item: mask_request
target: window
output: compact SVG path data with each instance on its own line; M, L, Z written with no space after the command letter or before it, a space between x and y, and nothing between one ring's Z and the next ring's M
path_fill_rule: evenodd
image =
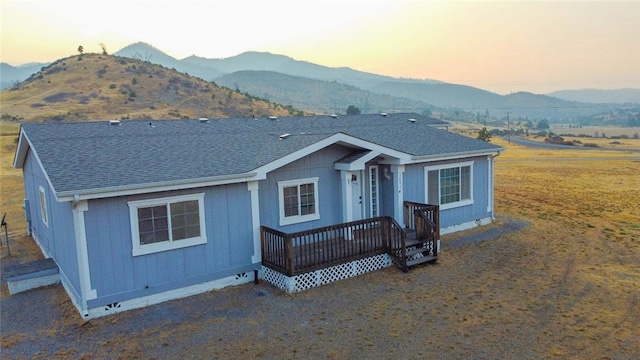
M438 204L444 209L473 204L473 196L472 191L473 187L472 170L473 162L467 162L455 165L446 165L430 167L425 167L426 185L426 201L430 204Z
M319 219L318 200L318 177L298 180L278 182L280 215L280 224L281 226Z
M369 171L370 169L370 213L371 217L375 217L379 216L378 205L379 200L378 185L378 165L374 166L370 166Z
M187 247L206 243L204 208L204 193L191 195L179 196L166 198L128 202L132 229L133 252L134 256Z
M39 189L40 207L41 217L44 224L48 227L48 217L47 206L46 193L44 187L40 186Z

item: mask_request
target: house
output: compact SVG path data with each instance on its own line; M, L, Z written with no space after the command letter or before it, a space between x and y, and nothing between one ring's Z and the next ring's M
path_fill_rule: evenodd
M437 235L489 223L494 216L493 193L493 161L503 148L442 130L443 122L416 114L392 113L359 115L146 121L140 120L73 123L25 123L21 128L13 167L24 169L25 209L29 231L47 258L55 259L64 288L83 317L90 318L262 278L287 291L297 291L307 287L383 267L401 259L405 270L410 256L433 259L439 250ZM343 241L337 251L353 251L347 264L339 258L313 260L323 251L317 245L339 239ZM426 250L408 247L405 228L420 227ZM298 255L314 261L304 268L291 265ZM330 274L319 272L328 264L334 267ZM370 253L361 252L368 246L376 247ZM357 239L368 239L364 246Z

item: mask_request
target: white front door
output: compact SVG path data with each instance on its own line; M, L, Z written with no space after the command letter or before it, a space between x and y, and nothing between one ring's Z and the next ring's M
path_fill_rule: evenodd
M362 186L363 183L362 178L362 171L355 171L352 173L351 182L352 204L353 219L352 217L352 221L363 220L363 209Z

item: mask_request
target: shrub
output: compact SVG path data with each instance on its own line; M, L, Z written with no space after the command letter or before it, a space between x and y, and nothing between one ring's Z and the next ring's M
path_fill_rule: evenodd
M109 89L115 89L117 87L115 83L114 85L113 83L109 85Z
M593 143L586 143L582 145L585 147L600 147L597 144Z

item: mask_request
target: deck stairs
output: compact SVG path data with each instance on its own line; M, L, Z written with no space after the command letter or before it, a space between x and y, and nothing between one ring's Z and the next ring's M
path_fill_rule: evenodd
M404 250L405 254L403 262L402 248L396 249L392 255L392 258L394 262L402 271L407 272L414 266L425 263L432 263L436 261L438 257L437 254L438 249L434 249L435 242L429 239L422 239L418 238L416 230L412 229L405 229L406 239Z

